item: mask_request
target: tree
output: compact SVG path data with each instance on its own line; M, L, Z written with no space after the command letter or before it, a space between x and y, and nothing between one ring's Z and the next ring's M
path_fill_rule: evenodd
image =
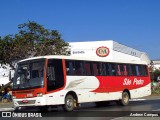
M4 38L0 37L0 63L3 64L9 64L14 69L13 62L30 57L36 56L51 55L68 55L70 54L68 50L67 52L69 44L64 41L61 37L61 34L56 30L50 30L46 29L41 25L33 21L29 21L28 23L25 23L18 25L19 32L17 34L13 35L9 35L2 37Z
M160 76L160 70L158 69L157 69L153 72L154 76L154 80L157 80L157 77Z

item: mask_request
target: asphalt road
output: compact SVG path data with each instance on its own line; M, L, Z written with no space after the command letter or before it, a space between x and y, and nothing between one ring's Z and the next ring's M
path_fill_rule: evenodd
M120 106L113 102L110 104L105 106L99 107L97 107L94 103L90 103L82 104L81 108L75 110L75 111L68 113L69 112L65 112L60 108L54 108L50 108L48 112L46 113L47 112L42 113L43 118L32 118L30 119L43 120L67 120L82 120L80 119L87 120L129 120L127 119L133 120L137 119L144 120L160 120L160 97L147 97L149 98L139 99L135 99L131 101L130 102L128 106ZM12 103L8 103L4 104L5 103L0 103L0 107L1 111L4 109L8 110L12 107ZM29 109L24 108L17 112L27 112L31 113L35 112L39 113L38 109L34 108L27 108ZM14 120L21 119L26 119L28 120L28 118L7 118L8 119ZM156 117L151 117L151 115L154 116ZM6 118L2 118L5 119L7 119Z

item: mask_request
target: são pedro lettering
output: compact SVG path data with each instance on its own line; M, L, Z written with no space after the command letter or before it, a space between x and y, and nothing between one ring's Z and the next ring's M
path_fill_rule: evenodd
M134 80L133 81L127 78L125 78L123 84L124 85L143 85L144 81L145 80L134 78Z

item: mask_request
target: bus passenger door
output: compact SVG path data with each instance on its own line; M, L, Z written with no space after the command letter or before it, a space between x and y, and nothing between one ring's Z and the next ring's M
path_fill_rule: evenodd
M53 104L58 101L59 98L57 97L60 95L57 95L58 93L57 89L58 91L58 89L63 87L64 85L64 75L62 61L61 59L49 59L48 61L47 76L47 93L48 91L47 98L47 104Z

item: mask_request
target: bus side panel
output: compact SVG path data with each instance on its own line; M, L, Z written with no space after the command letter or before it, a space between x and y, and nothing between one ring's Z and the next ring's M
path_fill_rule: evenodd
M130 91L131 97L132 98L134 98L146 96L151 94L150 83L150 79L147 77L127 77L129 76L123 77L119 76L115 77L111 76L96 76L98 77L90 76L67 76L67 83L65 89L65 90L72 91L76 91L78 97L78 101L81 102L104 101L102 100L116 100L121 99L122 96L122 92L126 89Z

